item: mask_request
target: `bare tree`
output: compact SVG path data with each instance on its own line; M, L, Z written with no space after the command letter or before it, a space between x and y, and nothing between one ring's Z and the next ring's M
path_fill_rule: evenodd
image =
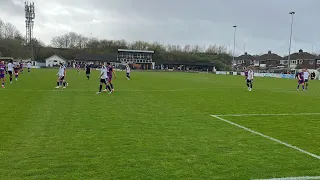
M0 39L3 39L4 37L4 27L5 23L0 19Z
M190 53L192 51L191 46L192 45L185 45L183 49L183 52Z
M63 36L55 36L57 37L53 37L51 41L51 46L58 48L65 48L65 44L66 44L65 40Z

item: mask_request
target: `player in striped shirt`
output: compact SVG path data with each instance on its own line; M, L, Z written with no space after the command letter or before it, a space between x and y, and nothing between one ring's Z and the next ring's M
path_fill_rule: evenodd
M297 91L299 91L300 87L300 85L302 85L302 89L305 90L304 79L304 72L303 71L299 73L298 76L298 80Z
M24 68L22 60L19 64L21 74L23 74L24 69L22 68Z
M108 82L108 85L110 85L112 93L114 91L114 87L112 81L113 75L116 80L116 75L114 70L111 64L108 62L107 65Z
M0 80L2 83L2 88L5 88L5 81L6 67L4 61L1 61L0 64Z
M18 81L19 73L21 70L20 66L21 65L17 64L14 66L15 80Z
M78 76L80 73L80 64L78 64L76 66Z

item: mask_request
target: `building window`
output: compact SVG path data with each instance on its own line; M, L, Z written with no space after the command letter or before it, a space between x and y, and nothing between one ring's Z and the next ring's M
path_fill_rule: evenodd
M299 60L299 64L302 64L303 62L303 60Z
M263 60L259 63L262 64L266 64L266 61Z
M292 64L297 64L297 61L296 60L292 60L291 63Z
M313 60L309 60L309 64L312 65L314 64L314 61Z
M320 64L320 60L317 60L317 64Z

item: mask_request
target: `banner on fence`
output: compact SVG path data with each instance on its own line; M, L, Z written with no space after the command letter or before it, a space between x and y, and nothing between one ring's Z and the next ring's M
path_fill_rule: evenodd
M216 74L221 74L226 75L228 73L224 71L216 71Z
M287 74L271 73L254 73L254 76L257 77L268 77L277 78L294 79L295 77L295 75L291 74ZM243 76L245 75L244 72L236 73L238 72L230 72L220 71L216 71L216 74L222 74L227 75L225 74L232 75L239 75Z
M295 79L295 75L293 74L281 74L281 78L294 79Z

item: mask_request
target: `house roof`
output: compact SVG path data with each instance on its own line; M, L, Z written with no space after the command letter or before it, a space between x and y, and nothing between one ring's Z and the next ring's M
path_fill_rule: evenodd
M65 61L66 61L68 60L64 58L64 57L57 54L55 54L45 59L46 60L54 56L56 56Z
M236 60L254 60L257 58L249 54L246 53L238 57L235 57Z
M79 53L81 54L77 54L75 60L78 61L76 60L89 61L105 61L118 62L117 58L117 54L112 53L106 54L100 54L84 53Z
M307 52L303 52L303 50L299 50L299 52L294 53L290 55L290 59L292 60L301 59L315 59L316 57L316 56ZM288 59L288 56L284 56L286 57L283 57L283 59Z
M269 53L264 54L259 57L259 59L264 60L281 60L284 58L282 57L277 54L273 53L270 51L267 52Z
M118 49L118 52L130 52L135 53L133 52L142 53L152 53L150 54L156 53L154 51L142 50L136 50L122 49Z

